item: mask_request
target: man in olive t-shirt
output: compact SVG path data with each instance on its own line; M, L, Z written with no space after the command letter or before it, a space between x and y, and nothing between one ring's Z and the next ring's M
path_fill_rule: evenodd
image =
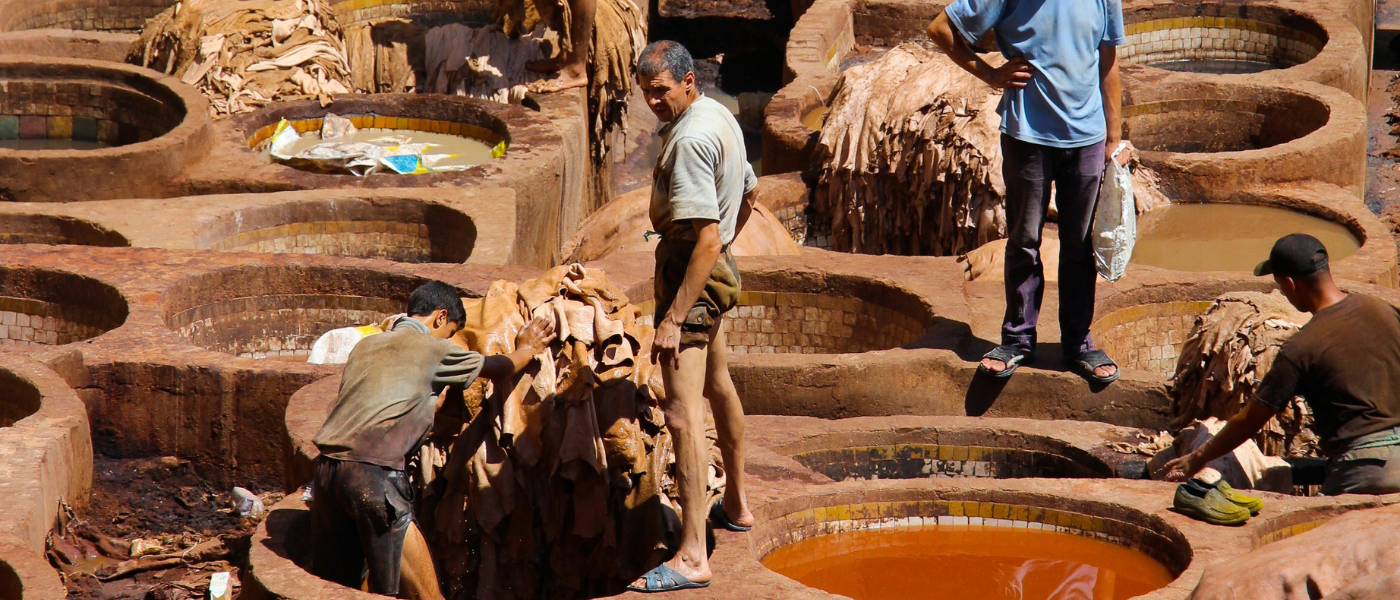
M1322 441L1321 449L1329 460L1322 494L1333 495L1345 493L1382 494L1400 492L1400 357L1400 314L1387 302L1364 294L1341 292L1329 274L1327 250L1315 237L1294 233L1277 241L1268 260L1256 267L1256 275L1273 275L1281 291L1298 310L1314 314L1310 322L1287 342L1252 398L1215 437L1192 453L1167 463L1168 479L1183 480L1253 436L1296 396L1302 396L1314 414L1314 431Z

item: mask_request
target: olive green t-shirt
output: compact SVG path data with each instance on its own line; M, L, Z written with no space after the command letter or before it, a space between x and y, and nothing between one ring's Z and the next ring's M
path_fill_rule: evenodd
M737 222L744 196L756 187L757 179L747 159L743 133L732 113L717 101L702 95L684 112L661 130L663 141L654 175L649 216L655 231L670 239L696 241L696 232L689 222L692 218L718 221L722 245L732 243L736 235Z
M1329 455L1341 454L1352 439L1400 425L1400 312L1381 299L1353 292L1343 300L1314 314L1310 322L1286 342L1255 394L1255 400L1276 411L1282 411L1295 396L1302 396L1314 414L1314 430L1322 441L1322 450Z
M396 322L389 332L368 336L353 348L346 363L336 404L313 441L323 455L335 459L367 463L400 470L404 468L406 455L420 444L434 423L436 397L449 385L463 389L475 381L481 370L483 357L478 353L465 350L449 341L433 338L423 324L404 316Z

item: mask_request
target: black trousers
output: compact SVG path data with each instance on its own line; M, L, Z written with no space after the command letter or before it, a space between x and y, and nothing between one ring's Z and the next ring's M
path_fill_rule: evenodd
M365 463L338 460L322 456L317 459L311 508L312 528L312 573L324 579L358 589L368 573L369 591L392 596L399 592L404 537L413 520L412 507L413 492L404 471Z

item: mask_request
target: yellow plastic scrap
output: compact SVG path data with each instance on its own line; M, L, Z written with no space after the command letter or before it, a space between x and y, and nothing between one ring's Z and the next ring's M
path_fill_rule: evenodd
M506 152L507 146L505 141L500 141L491 151L491 156L493 159L497 159L503 156Z

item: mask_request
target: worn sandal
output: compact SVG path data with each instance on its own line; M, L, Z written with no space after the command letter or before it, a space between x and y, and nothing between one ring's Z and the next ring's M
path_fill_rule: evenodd
M1071 362L1085 378L1097 383L1106 384L1117 380L1121 374L1121 367L1102 350L1094 350L1077 355ZM1115 372L1111 375L1104 377L1096 375L1095 370L1104 366L1115 366Z
M722 500L714 502L709 513L709 520L715 525L723 529L734 532L749 532L753 527L737 525L729 519L723 508Z
M705 588L709 586L711 582L695 583L674 569L663 564L656 567L643 576L643 587L629 585L627 590L645 593L667 592L679 590Z
M1021 364L1027 364L1033 360L1033 354L1022 350L1014 346L1006 345L999 345L981 357L1003 362L1006 367L1001 371L992 371L979 363L978 371L997 378L1009 378Z

